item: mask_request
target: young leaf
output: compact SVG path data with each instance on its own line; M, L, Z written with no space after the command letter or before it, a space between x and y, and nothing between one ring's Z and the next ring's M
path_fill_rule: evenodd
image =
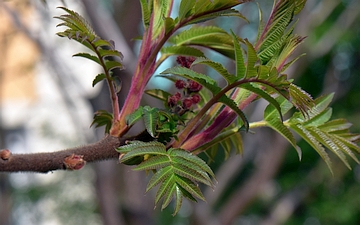
M282 44L283 36L286 29L290 23L292 19L294 13L295 7L295 1L291 0L283 0L277 2L274 7L270 15L270 17L259 38L255 48L259 50L259 55L261 58L262 64L266 64L270 59L279 49Z
M157 108L150 108L149 106L145 106L143 109L143 115L145 127L149 134L153 137L157 136L156 135L156 129L158 121L159 116Z
M143 24L146 29L149 25L150 23L150 14L149 3L148 5L147 0L140 0L141 7L142 11L142 14Z
M97 56L92 55L88 53L79 53L72 55L76 57L81 57L89 59L101 65L101 63Z
M143 107L140 107L137 109L132 113L126 116L126 122L128 126L132 126L133 125L142 118L143 114Z
M257 76L258 72L257 74L256 63L257 63L259 59L253 46L246 38L245 40L247 47L247 56L248 62L247 60L246 74L246 78L249 78Z
M98 83L103 80L106 79L106 75L103 73L99 74L98 74L93 81L92 85L93 87Z
M110 71L117 68L120 69L124 69L123 65L122 64L122 63L115 61L107 61L109 60L105 61L105 65L106 71Z
M315 105L314 101L310 95L299 87L291 83L289 89L291 99L292 97L292 102L301 113L308 116L309 114L308 110L315 106Z
M135 143L130 143L130 146L120 147L115 150L121 153L127 153L119 159L121 163L138 156L153 155L166 155L166 148L162 143L158 142L133 142ZM130 151L126 152L131 146L132 148Z
M198 171L203 171L207 173L213 177L214 178L215 178L215 174L213 173L211 169L202 159L195 155L187 152L181 149L170 149L169 152L170 156L175 157L182 158L192 165L193 166L199 167ZM184 164L185 166L185 163Z
M236 71L236 76L238 80L244 78L246 74L246 69L245 65L242 51L241 46L236 35L232 32L231 31L233 38L235 55Z
M334 143L333 139L320 129L319 129L315 127L309 127L308 129L309 133L313 136L327 148L337 155L350 170L351 168L345 156L339 147L339 146Z
M150 23L152 30L152 40L154 40L158 38L164 34L165 32L164 28L165 26L165 19L163 18L168 18L172 7L172 0L153 0L152 14L150 18Z
M196 2L196 0L182 0L179 7L179 13L178 11L179 19L180 21L187 17L191 15L193 15L193 9Z
M168 92L164 91L160 89L153 89L151 90L146 90L145 93L162 101L167 105L168 98L173 95Z
M320 143L306 128L299 124L295 125L291 124L290 127L298 134L309 144L314 148L325 162L327 165L332 174L333 174L332 165L331 161L323 146Z
M246 21L247 22L249 22L245 16L244 16L238 11L234 9L228 9L220 11L216 12L213 12L202 16L196 17L192 17L195 19L192 19L189 21L184 24L186 25L195 24L204 22L220 17L237 17L242 19Z
M113 115L105 110L99 110L95 112L93 121L90 127L96 124L95 128L96 127L105 126L105 133L109 133L112 124L113 116Z
M211 49L229 57L234 58L234 55L232 38L227 32L222 29L218 27L212 26L204 26L206 27L200 26L202 27L193 27L178 34L169 39L169 42L177 46L190 46L195 45L205 47Z
M99 49L98 52L101 58L102 57L104 60L107 57L117 57L121 60L123 60L123 56L124 57L121 52L118 51L114 49Z
M156 155L158 156L153 156L138 165L134 170L150 170L159 169L170 165L171 163L170 158L166 155Z
M168 57L166 56L175 55L189 56L198 57L205 57L204 53L200 50L199 49L188 46L165 46L167 47L163 47L161 50L162 55Z
M197 58L192 64L192 65L201 64L209 66L219 73L228 83L229 84L230 84L236 81L237 79L234 75L230 74L220 63L213 61L209 59L200 57L201 58Z

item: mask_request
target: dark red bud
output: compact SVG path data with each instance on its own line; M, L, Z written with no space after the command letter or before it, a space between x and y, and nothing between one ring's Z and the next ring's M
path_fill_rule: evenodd
M189 91L194 92L198 92L202 89L202 85L201 85L198 83L194 81L190 80L189 83Z
M177 80L175 83L175 87L179 89L181 89L185 88L186 83L185 82L184 80Z
M168 106L171 107L175 106L177 102L175 98L173 97L175 96L172 96L168 98Z
M177 92L174 96L176 99L176 101L180 100L181 96L182 97L180 92Z
M181 93L177 92L176 94L168 98L168 106L171 107L175 107L173 106L177 105L178 102L181 98Z
M184 67L185 66L187 61L186 59L187 58L183 56L179 56L176 58L176 62L181 66Z
M183 107L184 109L188 109L192 106L193 102L192 102L191 98L187 98L183 100Z
M200 102L201 98L198 94L194 94L191 98L193 104L196 104Z

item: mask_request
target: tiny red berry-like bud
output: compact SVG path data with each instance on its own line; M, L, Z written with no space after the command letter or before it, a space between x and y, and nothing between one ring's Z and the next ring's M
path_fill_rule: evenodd
M186 84L184 80L177 80L175 83L176 88L181 89L183 89L184 88Z
M177 105L177 103L181 98L181 93L177 92L176 94L168 98L168 105L169 107L173 107L173 106Z
M201 85L198 83L194 81L190 80L189 83L189 91L193 92L197 92L201 90L202 89L202 85Z
M168 98L168 106L171 107L175 106L177 102L177 100L173 97L175 96L172 96Z
M201 98L198 94L194 94L191 98L193 104L196 104L200 102Z
M187 62L186 57L182 56L178 56L176 59L176 61L180 66L185 67Z
M179 92L177 92L174 96L174 98L177 100L175 101L179 101L181 97L181 93Z
M184 109L188 109L192 106L193 102L192 102L191 98L187 98L183 100L183 107Z

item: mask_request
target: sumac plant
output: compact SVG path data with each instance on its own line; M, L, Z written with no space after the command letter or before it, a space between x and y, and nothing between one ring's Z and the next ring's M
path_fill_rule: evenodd
M140 0L144 30L136 69L124 105L120 106L118 102L119 84L118 77L113 76L113 69L124 69L122 53L116 50L114 42L100 38L81 15L67 8L59 7L66 13L55 18L61 21L57 26L65 28L58 36L74 40L88 48L89 52L74 54L93 61L102 67L103 72L95 76L93 86L103 81L108 85L112 107L112 112L100 110L95 113L93 125L106 127L105 138L91 145L50 153L32 154L13 154L8 150L1 150L0 170L13 172L20 171L46 172L59 169L78 170L88 162L113 158L118 158L121 163L134 166L134 171L148 171L150 178L146 191L158 187L154 202L164 208L174 201L174 215L179 211L184 197L192 201L205 200L198 184L214 186L215 176L208 164L197 156L205 151L210 158L217 149L224 149L227 156L231 148L242 153L242 135L246 135L249 130L261 127L270 127L284 137L293 146L301 160L301 151L294 137L294 132L307 142L323 158L332 173L333 169L328 153L330 151L340 158L349 169L348 156L359 164L356 154L360 151L358 144L359 135L350 133L351 124L344 119L331 119L332 110L329 106L334 94L325 95L314 99L287 77L286 71L300 56L292 55L305 38L293 33L297 15L305 5L306 0L275 0L269 19L265 22L259 9L259 25L257 39L252 43L245 37L240 37L233 31L228 32L221 28L205 22L220 17L231 17L234 22L247 19L235 7L250 0L181 0L176 18L171 17L173 8L173 0ZM269 104L265 109L262 121L249 121L244 112L245 108L260 99L265 99ZM175 92L170 93L161 89L147 90L147 84L154 75L173 82ZM233 64L230 69L216 61L211 60L207 55L215 52L232 60ZM143 95L149 95L162 101L164 106L160 108L140 104ZM137 123L144 123L145 130L137 136L128 137L127 133ZM164 61L176 59L176 65L155 75L155 72ZM202 72L198 65L215 70L221 79L215 79Z

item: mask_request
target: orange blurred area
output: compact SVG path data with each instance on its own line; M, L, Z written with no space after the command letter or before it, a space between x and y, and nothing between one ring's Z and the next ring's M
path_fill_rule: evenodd
M0 14L0 47L1 51L0 60L0 103L7 101L30 101L36 99L35 84L35 67L40 55L36 45L23 33L15 26L9 14L2 7ZM19 12L21 22L28 27L30 19L28 18L33 12L32 6L26 2L28 1L11 1L4 3L8 7Z

